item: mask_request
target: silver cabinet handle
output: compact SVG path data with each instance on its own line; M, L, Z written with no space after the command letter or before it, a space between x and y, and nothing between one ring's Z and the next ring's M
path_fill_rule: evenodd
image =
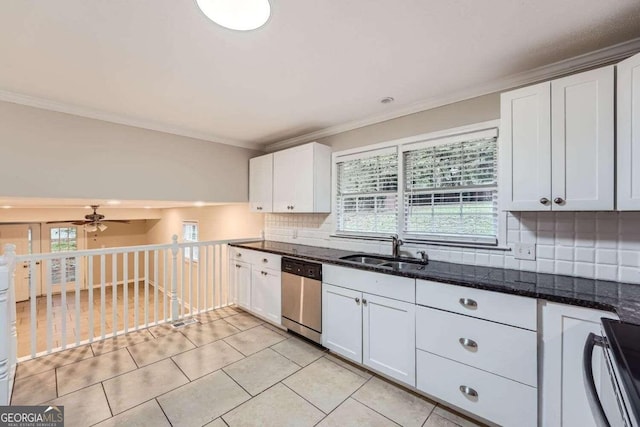
M294 205L293 206L292 204L291 209L294 210Z
M360 298L356 297L355 300L355 301L359 306L360 302Z
M237 253L237 258L239 258L243 255L241 253Z
M363 298L362 302L364 303L362 304L366 306L367 304L367 300Z
M235 265L236 268L240 268L241 266L238 264Z
M265 275L269 274L264 271L261 271L261 274L267 276Z
M565 202L564 199L560 197L556 197L555 199L554 197L554 203L559 204L563 204Z
M259 207L258 205L257 210L262 210L263 209L260 205Z
M549 199L545 197L544 197L539 200L541 204L546 205L550 204L549 203Z
M268 259L264 258L262 260L263 263L268 263Z
M462 346L469 350L477 350L478 346L478 344L473 340L466 338L460 338L459 341Z
M476 398L478 397L478 392L472 388L464 385L461 385L459 388L462 393L471 397Z
M460 298L459 301L460 304L469 309L476 309L478 305L476 301L472 299L464 298Z

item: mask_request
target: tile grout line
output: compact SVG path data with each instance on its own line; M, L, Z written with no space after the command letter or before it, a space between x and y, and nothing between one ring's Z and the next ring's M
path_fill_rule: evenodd
M371 380L371 378L369 378L351 394L348 396L343 400L334 408L328 413L327 413L326 417L328 417L337 409L341 406L355 393ZM316 423L317 426L320 423ZM345 369L347 368L342 368Z
M106 391L102 382L100 382L101 389L103 392L104 397L109 409L111 415L112 416L106 419L113 418L114 415L111 407L111 405L107 396ZM104 421L103 419L101 422Z
M154 400L162 412L170 426L174 427L173 426L173 424L166 413L164 409L158 400L158 397L156 397L151 400Z

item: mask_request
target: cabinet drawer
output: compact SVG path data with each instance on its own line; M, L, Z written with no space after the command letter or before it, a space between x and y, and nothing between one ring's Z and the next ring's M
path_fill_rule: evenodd
M229 255L229 259L250 263L254 263L254 254L257 252L250 250L236 247L232 247Z
M537 389L487 372L422 351L417 349L417 389L478 416L503 426L537 426ZM465 389L468 393L477 393L476 397L463 392L464 386L473 390Z
M429 308L418 306L416 316L416 347L429 352L536 387L537 387L537 336L536 332Z
M537 303L536 299L465 287L446 284L423 280L417 280L416 287L416 300L418 304L462 314L531 330L537 330Z
M415 303L415 279L413 279L386 274L370 272L356 269L323 264L323 282L338 286L372 294L386 297L411 303Z
M254 253L251 254L252 263L255 268L264 269L281 270L281 256L279 255L268 253L267 252L253 251Z

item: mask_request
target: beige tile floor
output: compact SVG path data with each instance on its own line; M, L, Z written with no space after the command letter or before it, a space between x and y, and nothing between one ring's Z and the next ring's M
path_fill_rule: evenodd
M225 308L200 315L198 323L178 329L163 325L24 362L18 365L11 404L53 404L65 406L66 426L231 426L417 426L436 427L475 426L479 424L332 355L321 348L234 308Z

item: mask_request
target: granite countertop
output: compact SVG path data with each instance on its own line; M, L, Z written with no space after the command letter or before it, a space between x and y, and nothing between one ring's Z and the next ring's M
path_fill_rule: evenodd
M345 256L357 254L359 252L271 241L258 241L254 242L231 244L235 246L320 262L407 277L430 280L457 285L548 300L549 301L616 312L620 320L640 325L640 285L532 272L490 267L460 264L436 261L430 261L423 270L401 271L386 267L368 265L339 259Z

